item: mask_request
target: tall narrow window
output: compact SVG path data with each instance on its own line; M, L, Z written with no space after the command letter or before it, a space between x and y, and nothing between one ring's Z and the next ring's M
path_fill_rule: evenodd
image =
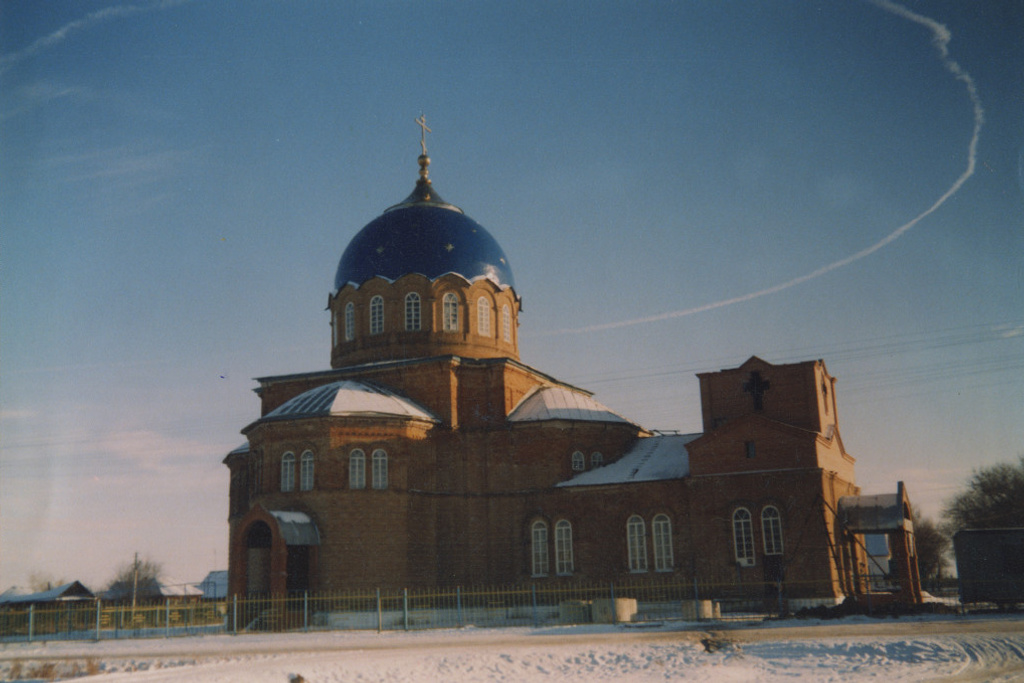
M340 333L338 316L336 310L333 310L331 316L332 347L337 346L339 338L339 331Z
M490 336L491 332L490 315L490 304L485 297L480 297L477 302L477 322L478 334L482 336Z
M627 537L629 561L629 570L632 572L647 572L647 566L645 523L641 517L635 515L630 517L627 523Z
M577 451L572 454L571 459L571 466L573 471L583 471L585 468L585 458L582 452Z
M655 571L662 572L672 571L674 562L673 553L671 522L667 515L659 514L652 520L652 530Z
M511 316L509 307L507 304L502 306L502 338L504 342L509 343L511 342Z
M765 555L783 555L783 539L781 517L777 508L773 506L767 506L762 510L761 517L761 521Z
M454 332L459 330L459 304L457 296L452 293L448 293L443 296L442 314L443 322L442 326L444 332Z
M384 304L382 296L373 296L370 302L370 335L382 334L384 327Z
M361 449L356 449L350 452L349 461L349 489L361 489L365 488L365 454Z
M566 520L559 520L555 526L555 542L556 564L556 573L559 575L572 575L574 568L572 538L572 528L570 523Z
M421 328L421 300L418 293L412 292L405 297L405 327L406 331L419 331Z
M549 565L548 542L548 528L546 523L542 521L535 521L531 528L531 540L532 576L536 577L547 576Z
M299 485L301 491L309 491L313 489L314 475L314 457L312 452L308 450L302 453L300 460L300 481Z
M372 455L372 488L380 490L387 489L388 485L388 466L387 455L385 451L381 449L376 449Z
M344 337L345 341L351 341L354 339L355 329L355 325L354 304L350 302L346 304L344 317L345 323L345 328Z
M280 483L281 491L286 492L294 491L295 481L295 457L293 453L287 452L282 456L281 465L281 474Z
M733 529L735 560L739 566L754 566L754 553L751 514L746 508L738 508L733 515Z

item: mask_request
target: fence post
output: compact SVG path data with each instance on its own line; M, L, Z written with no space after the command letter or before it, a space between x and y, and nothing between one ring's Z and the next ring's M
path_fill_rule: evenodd
M237 635L237 604L238 598L237 593L232 596L232 630L233 634Z
M29 604L29 616L28 637L28 641L32 643L34 632L34 604Z
M538 620L538 608L537 601L536 584L531 584L532 609L533 615L533 620L534 626L536 629L539 625Z
M461 588L457 586L456 590L457 606L457 615L458 625L460 628L463 627L462 607L461 598Z
M98 642L101 638L101 600L97 597L96 604L96 619L95 621L96 639Z
M376 594L377 617L378 627L378 633L382 632L383 628L382 611L381 590L377 587Z
M165 599L165 637L170 637L170 599L169 597Z
M304 631L308 631L309 627L308 620L308 590L304 592Z
M614 582L610 582L611 613L611 622L613 625L617 624L617 611L615 593Z
M403 614L404 630L407 631L409 630L409 623L408 600L408 588L403 588Z

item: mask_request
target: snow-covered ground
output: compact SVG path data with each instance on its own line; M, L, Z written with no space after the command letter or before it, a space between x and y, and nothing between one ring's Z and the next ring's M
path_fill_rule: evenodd
M596 626L531 629L468 629L401 633L335 632L193 637L152 640L5 644L0 647L0 675L3 679L42 680L79 675L77 680L132 683L166 681L280 683L298 680L320 683L347 681L457 682L468 681L775 681L790 680L899 683L909 681L1024 681L1024 618L1020 615L989 618L948 617L944 618L859 619L825 622L787 621L753 627L691 624L667 624L654 627Z

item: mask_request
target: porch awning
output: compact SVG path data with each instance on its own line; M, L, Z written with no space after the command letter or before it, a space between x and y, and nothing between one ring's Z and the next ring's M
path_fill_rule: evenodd
M318 530L312 519L304 513L293 511L269 511L270 515L274 517L277 522L280 533L287 545L320 545L320 540Z
M912 521L906 518L900 494L881 494L866 496L846 496L839 498L838 511L839 520L843 526L853 533L869 533L886 532L905 528L912 529Z

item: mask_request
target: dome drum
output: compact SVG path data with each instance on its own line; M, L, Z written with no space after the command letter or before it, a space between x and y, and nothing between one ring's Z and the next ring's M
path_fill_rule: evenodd
M382 278L374 278L357 288L348 284L330 298L332 334L332 367L338 368L371 362L448 355L478 358L518 358L518 317L520 301L511 288L500 288L487 278L470 283L458 275L448 274L432 281L415 273L390 282Z

